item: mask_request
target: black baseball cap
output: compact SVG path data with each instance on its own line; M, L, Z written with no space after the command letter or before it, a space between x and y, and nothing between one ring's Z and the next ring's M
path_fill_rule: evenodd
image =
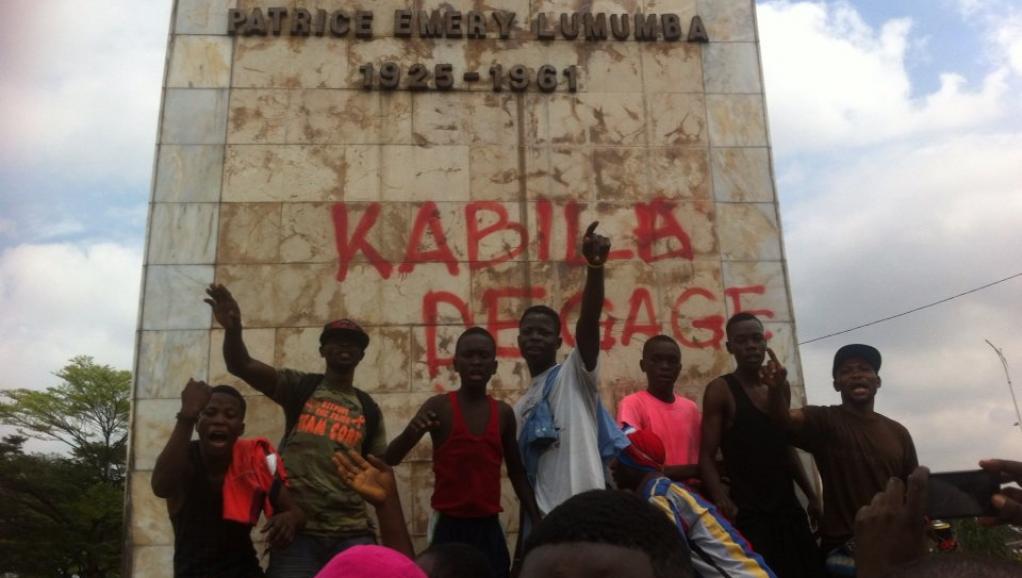
M326 324L320 336L320 344L325 344L327 340L334 336L341 337L348 337L360 344L363 349L367 347L370 339L369 336L361 326L355 322L349 319L339 319Z
M881 354L877 349L871 346L863 344L849 344L840 348L835 354L832 371L832 375L836 375L838 368L846 361L853 358L858 358L864 360L873 368L875 372L879 372L881 365Z

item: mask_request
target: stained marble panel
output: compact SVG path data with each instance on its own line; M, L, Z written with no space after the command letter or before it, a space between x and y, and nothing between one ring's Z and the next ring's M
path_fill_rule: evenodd
M138 367L135 382L135 395L138 399L159 398L179 399L182 390L190 378L205 380L207 375L209 348L209 334L208 330L168 331L142 331L137 359Z
M159 148L159 153L154 190L154 202L217 202L220 197L220 188L223 169L224 149L222 145L164 145Z
M168 88L165 92L163 107L163 116L161 134L161 144L220 144L225 143L228 105L228 91L223 89L200 89Z
M148 263L160 265L169 264L213 264L216 242L218 206L214 204L172 203L168 204L158 203L153 205L152 215L149 228Z
M176 329L204 329L209 327L211 314L202 301L205 296L205 289L213 280L213 267L205 265L149 265L146 269L146 273L141 324L143 330Z
M171 46L170 59L166 84L168 87L181 88L227 88L230 82L233 41L229 36L200 36L180 35L175 37Z

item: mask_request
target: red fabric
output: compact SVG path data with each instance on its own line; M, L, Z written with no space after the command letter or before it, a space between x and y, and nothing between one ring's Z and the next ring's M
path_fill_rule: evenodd
M491 516L503 511L500 505L501 483L500 479L503 456L499 425L500 417L497 402L487 395L490 411L486 428L482 436L473 435L465 424L456 392L448 393L452 409L453 420L451 434L434 452L433 465L435 485L431 503L434 510L453 517L472 518Z
M650 467L656 469L661 469L664 465L666 452L662 441L656 434L649 430L637 430L627 435L631 444L624 450L628 455L632 459L641 466Z
M266 438L237 439L233 448L231 464L226 473L223 485L223 518L227 520L253 525L258 522L260 512L264 512L269 519L273 514L273 508L270 502L270 492L275 480L286 482L286 473L283 462L270 442ZM267 461L267 456L276 456L276 474L271 474Z

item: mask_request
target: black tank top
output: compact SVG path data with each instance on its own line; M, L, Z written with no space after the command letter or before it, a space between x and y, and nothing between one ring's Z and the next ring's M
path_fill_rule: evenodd
M259 565L255 550L250 537L251 525L223 520L223 499L221 489L213 490L210 486L207 472L201 457L198 442L192 441L189 450L189 458L194 472L191 481L186 489L182 507L171 519L175 537L174 566L174 578L262 578L264 574Z
M739 509L739 515L757 513L776 513L801 508L795 494L790 464L788 436L783 431L772 424L767 415L754 405L733 373L722 377L726 382L734 400L735 410L732 426L722 433L721 449L731 483L730 496Z

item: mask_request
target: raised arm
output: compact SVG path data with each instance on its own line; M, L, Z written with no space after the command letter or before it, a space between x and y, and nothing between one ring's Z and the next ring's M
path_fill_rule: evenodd
M151 486L155 495L168 500L168 507L172 514L181 506L177 501L181 496L185 485L193 474L188 455L191 436L200 414L211 397L211 388L204 382L190 379L181 394L181 408L177 415L175 426L164 448L156 460L151 479Z
M717 461L717 456L724 428L727 420L728 392L725 383L718 378L707 386L703 402L703 414L700 449L699 468L701 480L708 496L717 506L720 511L733 521L737 514L737 506L731 501L723 487Z
M402 553L411 559L415 557L414 548L407 529L393 471L388 465L371 454L365 459L356 450L348 449L346 453L338 452L334 454L333 461L343 482L374 506L379 523L380 537L382 545Z
M768 386L768 414L771 421L777 427L787 431L800 431L805 424L805 413L800 409L790 410L791 393L786 370L781 364L772 349L768 348L767 352L770 359L760 372L761 381Z
M203 301L211 306L214 317L225 330L223 345L223 354L226 366L229 372L243 380L256 390L276 400L278 375L274 368L250 356L242 338L242 325L240 307L227 288L220 284L211 284L206 292L209 297Z
M390 442L384 455L384 460L388 465L397 466L415 446L427 432L433 431L440 425L437 412L435 408L437 397L428 399L402 432Z
M609 238L594 233L599 222L593 222L588 226L582 241L582 252L587 262L587 275L581 305L579 318L576 324L575 333L578 351L587 370L592 371L596 369L600 347L600 321L604 300L604 268L611 245Z

